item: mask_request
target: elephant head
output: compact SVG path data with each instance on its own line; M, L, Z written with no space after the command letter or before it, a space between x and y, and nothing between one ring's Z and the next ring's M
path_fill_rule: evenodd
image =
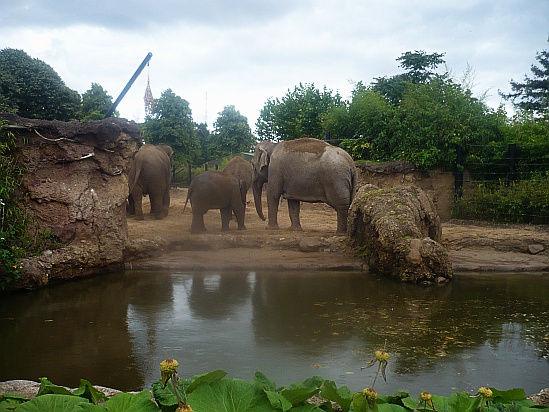
M276 144L269 141L263 141L256 145L254 156L252 163L253 171L252 188L256 210L259 217L264 221L266 220L262 208L262 200L261 202L263 185L268 182L268 167L270 156Z

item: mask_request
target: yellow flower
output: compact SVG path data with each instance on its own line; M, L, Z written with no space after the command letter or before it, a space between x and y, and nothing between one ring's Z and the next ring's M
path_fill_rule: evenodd
M432 399L432 395L428 392L425 391L420 394L421 401L428 401Z
M492 390L486 387L480 387L477 394L487 399L491 399L493 395L493 394Z
M178 362L177 360L173 359L166 359L160 363L160 368L161 372L171 373L176 372L177 372Z
M173 375L177 373L178 361L174 359L166 359L160 363L161 379L164 386L166 386L166 385L168 381Z
M365 388L363 391L363 394L368 401L375 401L378 397L378 396L377 392L373 389L369 388Z
M388 360L390 356L387 352L382 350L379 350L375 352L375 354L376 360L380 362L381 363L386 363Z

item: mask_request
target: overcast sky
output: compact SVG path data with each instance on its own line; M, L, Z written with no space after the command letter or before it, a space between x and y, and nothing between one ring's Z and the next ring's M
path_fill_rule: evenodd
M423 50L429 53L445 53L446 64L458 81L470 65L475 75L473 92L478 96L487 92L486 102L493 107L500 105L498 90L509 91L509 81L531 76L530 66L535 63L536 53L549 48L549 0L199 0L129 0L2 0L0 47L20 49L52 66L69 87L82 94L91 87L92 82L100 84L115 100L149 51L153 54L152 59L118 107L121 117L141 122L144 115L144 96L148 75L155 99L167 88L189 102L195 122L208 122L210 129L224 106L232 105L246 117L253 131L260 111L269 97L280 98L301 82L338 91L347 100L355 82L370 83L374 78L402 73L395 58L407 51Z

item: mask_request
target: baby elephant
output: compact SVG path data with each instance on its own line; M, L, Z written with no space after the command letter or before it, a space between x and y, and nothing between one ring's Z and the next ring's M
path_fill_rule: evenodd
M219 209L221 214L222 226L223 231L229 230L229 222L234 211L238 226L238 230L242 230L246 229L244 224L245 208L243 201L242 191L244 189L236 177L221 171L206 171L193 179L188 189L188 193L183 212L184 212L188 202L190 200L193 214L191 228L191 233L200 233L206 231L204 223L204 214L211 209Z

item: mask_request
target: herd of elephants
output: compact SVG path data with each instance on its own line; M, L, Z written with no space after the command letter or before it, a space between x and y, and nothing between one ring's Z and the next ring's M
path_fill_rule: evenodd
M207 171L195 177L189 186L186 204L190 200L192 211L191 233L205 232L204 215L209 209L219 209L221 213L222 230L228 230L233 212L240 230L244 230L246 195L251 186L258 215L262 220L268 220L267 229L278 229L277 217L280 198L287 199L292 230L301 230L300 217L300 202L324 202L337 211L337 234L346 234L348 212L356 189L357 173L354 162L347 151L311 137L276 143L267 141L257 143L251 164L239 156L232 158L222 171ZM131 163L128 179L129 183L128 212L143 220L142 202L143 196L149 195L151 210L157 220L167 216L170 203L171 168L174 152L168 145L142 145ZM263 186L268 182L266 191L268 218L264 217L261 198Z

